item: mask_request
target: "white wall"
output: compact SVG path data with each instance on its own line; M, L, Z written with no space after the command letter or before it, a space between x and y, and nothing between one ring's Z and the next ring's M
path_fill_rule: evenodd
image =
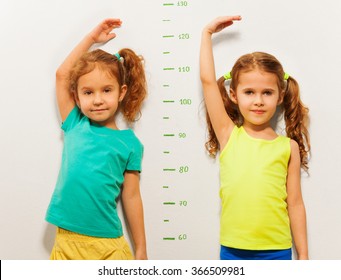
M219 179L218 162L209 158L204 149L206 131L198 69L198 57L201 28L217 15L242 14L243 20L214 38L217 74L221 75L231 68L236 58L247 52L258 50L272 53L282 62L286 70L300 82L303 101L310 107L312 156L310 163L310 177L303 175L302 184L308 219L310 259L341 259L340 186L341 149L339 145L341 114L340 50L341 46L340 18L341 2L332 0L319 1L229 0L187 0L188 7L176 6L183 1L165 0L140 1L136 0L103 0L99 1L81 0L0 0L0 75L1 103L0 116L2 121L0 142L1 156L0 196L1 218L0 259L47 259L53 243L55 228L43 220L55 183L61 159L62 137L54 93L54 78L55 70L75 44L100 21L107 17L120 17L124 25L117 32L118 37L102 48L115 53L120 47L130 47L145 56L149 88L149 97L145 105L142 118L134 129L145 146L141 186L144 203L149 259L219 259ZM179 67L190 67L190 72L179 72ZM191 105L180 105L180 99L186 99ZM180 34L188 34L190 39L178 39ZM163 202L175 202L175 205L164 205ZM174 35L174 38L163 38L163 35ZM179 172L181 167L186 167L187 172ZM162 171L166 167L176 171ZM169 236L176 240L162 240ZM175 69L163 71L167 66ZM175 3L165 7L163 3ZM175 137L163 137L172 133ZM175 100L165 104L164 100Z

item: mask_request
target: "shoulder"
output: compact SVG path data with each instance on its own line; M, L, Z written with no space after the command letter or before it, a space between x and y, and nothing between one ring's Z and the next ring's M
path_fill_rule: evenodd
M67 132L72 129L76 126L81 122L87 119L82 113L80 109L76 106L70 111L70 112L62 124L62 126L61 126L64 131Z
M243 126L238 127L237 125L232 125L234 126L231 126L227 132L228 132L228 141L232 138L243 133L246 134L245 130L244 130Z
M294 164L300 166L300 155L299 146L297 142L295 140L291 139L290 140L290 145L291 151L290 160L290 164Z
M141 145L141 142L135 133L132 129L128 129L124 132L126 132L125 135L126 138L135 143L140 143Z
M230 143L232 143L239 140L238 139L238 138L243 131L242 125L241 127L234 125L229 132L228 139L227 137L226 142L221 145L220 150L220 155L224 154L225 152L225 150L227 150L229 146L234 145Z
M299 154L299 146L297 142L295 140L291 139L290 138L290 143L291 153Z
M133 130L129 129L127 130L125 130L123 134L125 139L125 142L134 150L143 150L143 145L139 138L138 138Z

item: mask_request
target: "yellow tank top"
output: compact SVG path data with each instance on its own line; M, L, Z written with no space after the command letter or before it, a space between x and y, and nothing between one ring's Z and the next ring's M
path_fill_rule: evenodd
M287 196L286 187L287 169L291 150L289 137L279 136L273 140L256 139L247 134L243 127L236 126L233 130L227 144L220 155L220 196L222 201L220 241L222 246L252 250L287 249L292 246L290 227L286 200Z

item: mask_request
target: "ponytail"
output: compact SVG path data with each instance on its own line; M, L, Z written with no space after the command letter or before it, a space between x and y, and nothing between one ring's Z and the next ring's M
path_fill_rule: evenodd
M127 86L127 91L125 96L121 103L121 110L123 115L127 122L131 123L135 121L140 118L142 104L147 94L147 87L142 57L135 54L135 52L127 48L125 48L121 50L120 49L119 54L123 59L120 63L123 67L125 74L125 82L124 82Z
M286 133L288 137L298 142L302 168L306 171L308 170L308 154L310 150L310 142L309 135L307 127L308 123L308 113L309 111L307 107L305 107L300 98L300 93L298 84L296 80L290 76L287 81L287 86L285 91L283 100L284 116L286 127Z

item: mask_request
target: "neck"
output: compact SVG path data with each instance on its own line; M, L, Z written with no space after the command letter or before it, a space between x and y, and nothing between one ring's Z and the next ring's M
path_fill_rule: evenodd
M255 125L251 124L244 123L243 126L245 130L249 135L253 137L267 140L271 140L275 139L278 135L270 125L270 124Z

